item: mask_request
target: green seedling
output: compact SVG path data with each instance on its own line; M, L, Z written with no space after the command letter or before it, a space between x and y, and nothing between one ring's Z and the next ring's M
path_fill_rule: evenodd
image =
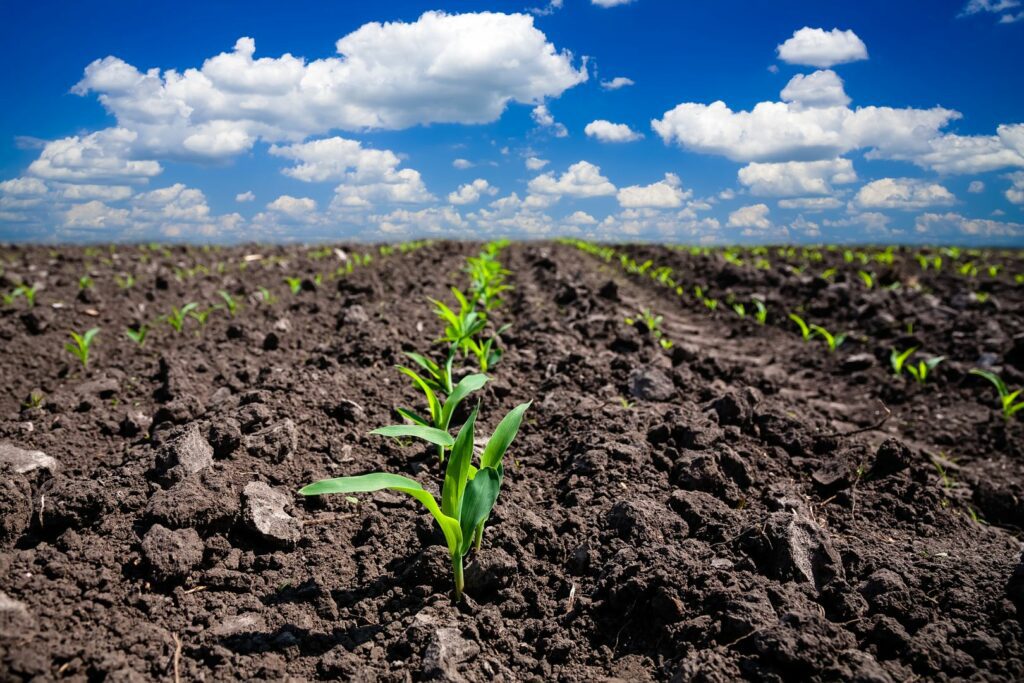
M843 344L847 337L847 333L842 333L834 335L822 326L812 323L809 327L813 334L820 336L824 339L827 345L829 352L835 352L837 348Z
M919 384L924 384L931 371L945 359L941 355L927 360L921 360L916 364L911 364L906 367L908 373L912 375Z
M23 285L17 288L26 300L26 302L30 308L35 307L36 303L36 296L39 286L38 284L35 284L30 287Z
M703 298L703 303L708 310L712 312L716 310L719 303L718 299L710 298Z
M120 289L124 290L131 289L135 285L136 281L135 277L131 274L125 274L124 276L118 275L114 275L115 282Z
M1001 265L996 264L994 265L990 265L987 267L987 271L990 277L994 278L997 277L1002 268Z
M210 315L215 311L220 309L222 306L215 306L202 310L195 308L189 312L189 316L196 320L199 323L200 327L205 327Z
M315 495L368 493L388 489L407 494L420 502L435 519L443 532L451 560L456 602L461 600L464 587L463 559L475 542L479 552L485 525L497 500L504 477L503 457L518 431L523 415L531 404L525 403L515 408L504 417L485 446L477 465L473 465L475 430L478 408L474 410L452 443L452 456L448 461L441 493L441 504L416 480L400 475L378 472L357 476L322 480L300 489L299 494L308 496Z
M22 404L23 408L30 410L40 408L45 397L41 392L36 391L32 391Z
M172 307L171 313L164 317L165 322L173 328L177 333L181 333L187 318L192 311L198 308L197 303L192 302L185 304L180 310L176 307Z
M443 336L439 341L448 343L465 353L469 351L466 340L476 336L486 327L486 318L476 311L462 291L453 286L451 290L459 304L459 313L455 312L443 302L438 300L431 300L435 307L435 313L446 325Z
M763 301L759 299L753 299L753 303L755 307L755 319L758 325L765 325L767 318L767 308Z
M93 287L94 283L91 277L86 275L79 278L78 285L79 289L82 290L90 289Z
M422 379L427 386L436 393L450 394L453 390L452 375L452 369L457 349L453 347L449 351L445 363L441 365L420 354L412 352L405 352L406 356L412 360L427 373L427 377Z
M228 313L229 317L233 318L235 315L239 307L238 301L232 297L230 293L225 290L219 290L218 295L224 302L224 306Z
M257 288L258 290L259 297L262 302L267 305L273 305L277 300L277 299L268 288L261 286Z
M917 348L916 346L903 351L893 348L890 354L890 364L894 372L894 376L900 376L903 371L907 360L916 352Z
M427 381L412 369L399 365L397 369L411 379L414 384L424 395L427 401L429 419L405 408L397 408L396 412L404 418L410 421L413 425L395 425L381 428L374 433L395 438L403 438L409 436L420 436L419 428L427 427L447 433L452 416L460 403L471 393L482 388L488 379L486 375L480 374L468 375L458 382L443 401ZM435 443L439 448L439 459L443 462L446 448L451 448L451 443Z
M487 339L482 341L476 338L471 337L466 339L463 346L476 357L480 371L487 372L495 367L500 361L504 353L502 349L495 344L500 340L500 335L509 329L512 325L506 324L501 327L492 335Z
M822 272L821 278L828 281L832 281L837 273L838 271L836 267L831 267Z
M981 377L987 380L995 386L999 395L1004 418L1008 420L1024 408L1024 399L1021 399L1022 389L1018 389L1014 391L1010 391L1003 380L997 375L991 372L979 369L972 369L969 373Z
M297 295L301 291L302 285L302 279L294 277L285 277L284 282L288 285L290 290L293 295Z
M125 335L136 344L140 348L144 346L148 333L150 329L148 325L144 324L140 324L135 328L127 328L125 331Z
M809 341L812 335L811 329L805 321L798 315L790 312L789 317L799 327L801 335L804 341Z
M744 304L740 302L732 303L732 308L740 318L746 318L746 308Z
M2 295L2 299L5 306L12 306L15 301L23 294L22 288L18 287L13 290L9 293Z
M82 365L83 369L87 369L90 355L90 349L93 341L100 330L96 327L88 330L81 335L73 331L69 333L73 341L65 344L65 349L77 358Z
M858 275L864 283L867 289L872 289L875 284L875 278L873 274L867 271L859 270Z

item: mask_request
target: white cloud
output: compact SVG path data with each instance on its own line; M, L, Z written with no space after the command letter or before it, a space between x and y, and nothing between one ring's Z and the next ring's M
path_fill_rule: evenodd
M598 222L596 218L583 211L576 211L564 219L564 222L572 225L581 226L585 226L596 225Z
M29 165L28 173L42 178L70 182L86 182L105 179L144 180L161 173L162 169L158 161L146 160L131 160L131 147L137 137L136 132L123 128L110 128L82 136L73 136L47 142L38 158Z
M290 55L255 58L255 42L250 38L239 38L233 50L207 59L199 68L142 72L117 57L106 57L90 64L74 90L78 94L96 93L104 107L117 119L119 127L129 129L139 137L131 142L135 152L218 158L248 150L255 141L292 142L332 130L399 129L430 123L486 123L496 120L511 102L530 104L558 95L588 78L585 67L575 68L571 53L557 51L527 14L426 12L415 22L368 23L336 42L338 56L309 60Z
M397 209L387 214L372 216L370 220L383 236L393 239L399 238L405 239L411 236L452 236L456 237L463 236L470 232L470 226L461 214L451 207L432 207L416 211Z
M728 219L728 227L737 227L756 228L760 230L764 230L769 229L772 225L768 215L770 210L768 206L762 203L746 206L744 206L730 213Z
M560 138L567 137L568 131L564 125L556 121L554 117L550 112L545 104L539 104L532 110L531 115L536 124L541 128L547 130L554 136Z
M783 101L792 102L803 107L843 107L850 103L850 99L845 92L842 79L832 70L820 70L809 74L797 74L787 84L780 94Z
M864 230L870 234L891 236L894 231L889 228L891 220L888 215L878 212L864 212L862 213L856 213L844 218L838 219L826 219L822 222L827 226L841 228L854 228Z
M959 15L961 17L968 16L980 13L993 13L998 14L1020 6L1020 0L969 0ZM1000 23L1011 23L1020 18L1010 13L1003 15L1000 19ZM1007 22L1007 17L1011 18Z
M934 213L926 213L917 217L915 224L915 231L919 234L926 235L930 238L952 235L957 236L988 237L1019 237L1024 236L1024 224L1013 222L1005 222L986 219L975 219L967 218L957 213L938 214Z
M337 187L335 201L345 206L368 206L375 202L415 203L429 201L434 198L426 189L419 172L412 169L398 169L402 159L389 150L364 149L360 142L339 137L333 137L287 146L271 146L271 154L295 160L300 163L282 171L286 175L307 182L342 181Z
M1009 202L1016 204L1024 204L1024 172L1019 171L1006 176L1012 183L1011 187L1006 190L1005 195Z
M457 169L461 170L465 170L473 167L474 165L471 161L461 158L457 158L452 162L452 166Z
M133 195L132 187L121 185L75 184L66 184L59 187L58 193L61 198L67 200L81 200L98 199L104 201L119 201L127 199Z
M582 198L605 196L615 194L616 188L607 178L601 175L599 167L586 161L580 161L570 166L566 172L556 179L554 173L546 173L536 177L529 182L528 187L531 194L559 198L564 195Z
M20 177L0 182L0 193L13 196L26 196L43 195L48 192L48 187L44 182L36 178Z
M631 78L619 76L621 77L615 77L609 80L603 80L599 83L601 87L606 90L616 90L636 84Z
M618 203L624 208L676 208L681 206L684 200L690 197L692 193L683 190L681 182L677 175L666 172L664 180L645 186L631 186L620 189L617 195Z
M740 183L750 189L753 194L759 196L788 196L814 194L828 194L832 192L832 185L856 182L857 176L849 159L839 158L828 160L807 162L751 163L739 170L738 177Z
M591 0L592 4L604 8L609 8L629 4L635 0Z
M851 30L842 31L836 28L828 31L818 28L805 27L793 33L794 35L776 48L780 60L792 64L812 66L820 68L827 68L838 64L867 59L868 55L865 43Z
M628 125L624 124L613 123L606 120L595 120L586 125L584 132L589 137L593 137L602 142L621 143L635 141L641 139L642 135L632 130Z
M533 171L537 171L542 169L550 162L547 160L541 159L535 156L530 156L525 161L526 169Z
M484 194L493 196L498 193L498 188L491 186L486 179L479 178L470 183L461 185L458 190L449 194L448 199L449 203L456 205L463 205L477 202Z
M133 208L132 215L134 220L145 221L199 223L207 222L211 213L203 191L193 188L189 188L180 182L171 186L136 195L132 202Z
M969 193L976 194L984 192L985 186L984 182L978 180L970 182L967 190Z
M1010 167L1024 167L1024 124L999 125L995 136L964 136L953 134L944 135L925 141L918 148L881 155L873 152L868 154L869 158L876 157L910 161L920 166L945 174L973 174Z
M247 191L242 193L236 194L235 201L239 203L250 202L255 200L255 194L251 191Z
M806 197L802 198L782 199L778 201L778 206L783 209L800 210L811 212L815 212L836 209L842 206L843 202L834 197Z
M101 229L121 226L127 223L130 212L126 209L113 208L98 200L72 205L64 214L64 227L71 228Z
M317 207L316 201L309 197L299 198L288 195L282 195L268 204L267 208L272 211L299 220L307 218L316 211Z
M942 185L910 178L883 178L869 183L860 188L852 201L853 206L862 209L919 209L930 206L949 205L955 203L955 197Z

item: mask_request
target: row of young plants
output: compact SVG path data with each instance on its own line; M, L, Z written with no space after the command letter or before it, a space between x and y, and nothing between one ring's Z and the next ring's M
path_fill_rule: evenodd
M417 439L436 447L439 468L444 467L440 489L440 502L420 481L401 474L382 472L321 480L298 490L304 496L369 493L385 489L401 492L420 502L433 517L444 535L452 568L455 601L461 600L464 589L464 559L471 551L480 552L485 528L501 490L504 477L503 459L517 433L531 402L521 403L505 414L489 437L478 436L479 400L453 436L457 408L488 382L488 373L502 360L501 334L509 328L494 321L503 306L503 294L510 289L506 279L509 274L498 258L507 241L488 243L479 255L467 258L464 270L471 281L466 291L453 286L454 307L436 298L429 301L444 328L433 344L440 352L405 352L415 368L399 365L396 370L409 379L425 401L419 410L400 407L395 410L406 422L375 429L369 433L398 440Z
M689 290L676 280L672 269L664 266L658 267L650 260L639 263L629 255L606 245L599 245L576 239L565 239L560 242L611 263L618 262L626 273L649 278L683 298ZM891 348L890 363L895 377L900 377L905 372L920 384L926 383L933 370L945 360L942 355L911 361L911 357L919 351L918 347L912 347L904 350ZM796 312L788 312L787 317L795 326L804 342L809 342L816 338L821 339L830 353L834 353L848 339L848 332L833 332L818 324L810 323ZM986 379L995 387L999 395L1003 416L1008 420L1024 408L1024 388L1011 391L1000 377L990 371L974 368L969 373ZM719 308L719 300L708 296L702 286L696 285L693 289L693 296L711 313ZM754 318L758 325L764 325L768 320L768 308L762 300L753 297ZM741 318L745 318L750 314L745 304L727 297L726 304ZM661 316L651 316L648 311L647 317L656 323L654 327L648 325L649 329L658 330L659 341L663 336L660 332ZM890 247L873 255L886 261L891 259L895 249ZM752 251L768 249L764 247L754 247ZM871 285L871 281L866 278L866 284Z
M235 318L242 308L242 302L226 290L222 289L216 293L221 302L204 306L194 301L171 307L169 312L151 321L141 321L125 329L123 334L139 347L144 347L156 325L162 323L176 334L182 334L188 322L193 321L202 331L213 314L222 312L230 318ZM93 345L101 330L96 326L83 332L69 331L71 341L65 344L65 348L81 365L84 370L88 368ZM374 252L354 253L345 254L345 264L329 275L329 279L337 279L351 274L356 268L368 266L374 261ZM389 256L395 253L408 254L428 245L430 241L417 241L393 245L382 245L377 252L383 256ZM262 305L272 305L278 300L269 287L258 286L252 297ZM293 296L300 295L307 278L295 277L284 277L283 281ZM308 280L315 286L321 286L324 277L318 274ZM37 285L31 288L32 295L28 305L34 308ZM118 283L122 289L129 288L135 284L135 278L128 275L131 279L126 287Z

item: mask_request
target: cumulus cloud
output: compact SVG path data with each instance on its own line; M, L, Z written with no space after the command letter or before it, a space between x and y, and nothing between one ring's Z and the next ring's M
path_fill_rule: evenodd
M585 134L589 137L593 137L602 142L619 143L635 141L641 139L642 135L632 130L628 125L624 124L613 123L606 120L596 120L588 123L584 130Z
M457 190L448 194L448 202L455 205L463 205L477 202L484 194L493 196L499 192L497 188L490 185L487 179L477 178L473 182L461 185Z
M770 209L766 204L761 203L753 205L745 206L730 213L728 219L728 227L753 228L761 230L769 229L772 225L768 217Z
M130 213L127 209L113 208L98 200L73 205L64 213L64 226L70 228L78 228L99 229L122 226L126 224Z
M473 167L475 165L470 161L463 158L457 158L452 162L452 166L457 169L461 170L465 170Z
M535 156L526 158L525 163L527 170L536 171L543 169L549 162L548 160L542 159Z
M38 158L30 164L28 172L41 178L69 182L88 182L98 180L144 180L162 173L162 166L155 160L131 160L132 146L138 137L135 132L124 128L110 128L82 136L73 136L47 142Z
M797 74L787 84L780 94L783 101L790 102L803 107L842 107L850 103L850 99L845 92L842 79L832 70L819 70L807 75Z
M778 201L778 206L783 209L800 210L811 212L817 212L839 208L843 205L842 201L834 197L804 197L800 198L782 199Z
M985 183L979 180L975 180L970 183L967 190L970 193L975 194L982 193L985 188Z
M605 177L601 173L599 167L586 161L580 161L570 166L567 171L557 178L554 173L546 173L536 177L529 182L528 187L531 194L556 198L564 196L587 198L612 195L616 193L616 187Z
M871 182L861 187L851 202L857 209L901 209L905 210L918 209L933 206L949 205L955 203L955 197L942 185L910 178L883 178Z
M67 200L82 200L97 199L105 201L118 201L127 199L133 195L132 187L121 185L81 184L63 184L58 186L57 192L60 198Z
M599 85L606 90L616 90L636 84L631 78L619 76L608 80L602 80Z
M591 0L592 4L604 8L609 8L629 4L635 0Z
M316 212L317 206L316 201L309 197L298 198L288 195L281 195L266 206L268 210L281 214L293 219L300 220L307 218Z
M1019 237L1024 236L1024 224L1013 222L1006 222L987 219L974 219L965 217L960 214L951 212L943 214L931 213L925 213L917 217L915 223L915 232L930 239L938 237L960 236L981 237Z
M621 208L677 208L682 206L683 201L691 196L691 192L683 190L681 181L678 176L672 173L666 173L663 180L646 186L630 186L620 189L616 196Z
M990 136L983 135L967 136L948 134L926 140L916 149L892 151L884 154L874 151L868 153L869 158L888 158L908 161L937 172L947 174L971 174L1011 167L1024 167L1024 124L998 125L996 135Z
M247 192L240 193L235 196L235 201L241 203L250 202L255 200L255 194L251 191L245 191Z
M825 68L844 63L868 59L866 44L851 30L842 31L836 28L828 31L818 28L805 27L794 32L793 36L777 47L778 58L787 63Z
M0 193L12 196L27 196L42 195L48 193L48 187L44 182L36 178L20 177L0 182Z
M411 169L397 169L402 160L391 151L363 148L360 142L339 137L332 137L284 146L273 145L270 149L271 154L295 160L297 164L282 171L285 175L307 182L341 181L336 190L336 202L346 206L368 206L376 201L403 203L429 202L433 197L427 190L418 171Z
M963 17L984 13L999 14L999 23L1004 24L1015 23L1024 19L1024 11L1010 11L1021 6L1020 0L969 0L969 1L958 16Z
M527 14L426 12L415 22L368 23L336 42L338 56L309 60L291 55L255 58L255 41L247 37L237 40L233 50L207 59L198 69L142 71L113 55L90 63L74 91L78 94L96 93L104 107L117 119L119 127L137 134L131 145L138 151L187 157L220 158L249 149L255 141L292 142L331 130L401 129L429 123L486 123L496 120L511 102L531 104L559 94L588 79L585 67L576 68L571 53L556 50Z
M565 126L559 122L557 122L545 104L539 104L532 110L531 115L535 123L542 129L546 130L556 137L560 138L567 137L568 132Z
M738 175L739 182L751 190L752 194L759 196L786 196L824 194L830 194L833 190L832 185L849 183L857 181L857 176L849 159L840 158L836 159L808 162L752 163L740 169Z
M587 226L596 225L598 222L596 218L583 211L576 211L565 218L564 222L572 225L581 226Z
M1009 202L1016 204L1024 204L1024 172L1016 172L1006 176L1011 180L1012 186L1006 190L1005 195Z

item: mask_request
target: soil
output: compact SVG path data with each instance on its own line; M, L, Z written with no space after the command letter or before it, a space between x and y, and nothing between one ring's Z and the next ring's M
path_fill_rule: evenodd
M512 405L535 400L507 460L505 484L479 555L468 556L465 600L455 605L441 533L417 504L395 493L304 500L296 489L317 479L383 469L415 476L436 491L440 476L435 449L369 437L370 429L397 421L393 408L420 400L394 368L405 351L427 351L440 328L426 301L464 283L461 262L481 245L441 242L375 259L336 279L337 252L294 247L179 248L3 248L0 293L24 282L41 284L34 309L21 297L0 311L0 680L445 680L449 681L1020 680L1024 677L1024 568L1021 564L1024 490L1020 421L1003 421L993 386L967 372L976 366L997 371L1014 387L1024 384L1024 287L1013 279L1024 263L1017 252L963 254L986 268L962 275L948 256L943 270L922 270L910 252L897 251L893 265L848 263L841 252L768 254L772 269L757 268L755 253L729 263L720 253L641 246L615 250L671 269L683 292L562 243L512 244L500 255L514 287L494 321L514 324L504 336L506 354L482 392L481 423L490 429ZM203 326L189 318L181 334L158 322L140 349L122 331L191 301L218 303L221 289L242 303L233 318L216 309ZM946 358L923 385L891 373L888 353L911 346ZM789 311L849 337L834 353L797 335ZM69 331L100 327L87 371L64 349ZM757 295L768 307L767 325L735 314L728 301L750 303ZM664 348L642 322L624 323L646 309L663 316ZM697 283L721 304L713 312L689 293ZM294 295L282 279L306 277ZM121 288L113 278L128 273L135 285ZM875 272L870 290L856 271Z

